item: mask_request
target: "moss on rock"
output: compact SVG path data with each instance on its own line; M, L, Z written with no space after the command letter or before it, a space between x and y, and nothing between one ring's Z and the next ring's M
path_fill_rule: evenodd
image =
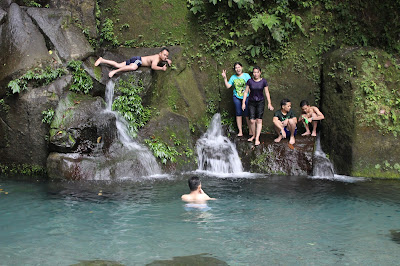
M400 80L400 67L391 56L381 50L349 47L332 52L325 60L323 73L322 112L326 115L323 123L322 146L325 152L329 153L330 157L338 173L355 176L376 177L400 177L399 171L388 168L375 168L375 165L380 165L385 160L391 165L395 165L400 157L400 145L397 137L400 132L400 124L397 120L400 115L399 107L400 99L397 88Z

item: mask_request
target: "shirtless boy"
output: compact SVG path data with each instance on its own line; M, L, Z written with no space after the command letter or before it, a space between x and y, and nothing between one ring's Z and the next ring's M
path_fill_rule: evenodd
M278 136L274 141L278 143L279 142L289 134L290 136L289 144L294 144L295 142L295 135L297 130L296 126L297 122L297 119L294 113L291 109L291 103L289 99L283 99L281 102L281 109L275 112L273 119L273 123Z
M151 69L156 70L161 70L166 71L167 67L166 65L162 66L162 67L157 65L166 60L169 66L172 64L172 60L168 59L169 54L169 50L164 46L158 54L142 57L138 56L133 57L125 62L117 63L116 61L104 59L105 58L99 57L95 63L95 67L101 64L108 64L118 69L113 70L109 72L109 78L113 77L117 73L121 71L135 71L141 66L151 67Z
M186 194L181 197L183 201L189 202L200 203L205 203L205 201L210 200L215 200L215 198L211 198L203 191L201 187L201 183L200 179L196 176L192 176L188 181L188 183L190 190L190 194Z
M306 132L301 135L304 136L310 135L315 137L318 124L318 121L324 119L324 116L316 106L310 106L307 100L303 100L300 102L300 106L302 110L302 114L300 118L299 117L299 122L303 122L304 126L305 126ZM309 124L311 124L313 129L311 134L309 127Z

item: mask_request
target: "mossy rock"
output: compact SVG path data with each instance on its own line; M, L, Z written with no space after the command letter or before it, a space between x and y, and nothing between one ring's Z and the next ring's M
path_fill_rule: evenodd
M115 124L115 117L113 114L104 112L105 104L102 98L68 92L65 97L60 102L56 110L54 118L50 128L50 147L51 151L66 152L72 152L89 153L98 148L99 145L106 150L110 146L117 136Z
M354 176L375 177L387 177L400 178L399 168L400 146L398 139L400 132L400 123L397 121L400 117L399 103L400 99L398 88L400 77L400 66L392 56L378 49L349 47L334 51L326 57L323 70L323 79L322 104L321 109L325 116L321 141L323 150L329 155L337 173Z
M148 122L147 124L139 133L142 139L147 139L151 141L155 141L162 142L169 147L170 151L175 151L180 154L173 157L177 160L173 162L170 160L163 164L163 170L169 172L195 170L197 167L195 149L194 150L195 141L192 137L189 128L189 122L187 118L172 112L167 109L162 109L159 114ZM155 150L155 155L158 155Z

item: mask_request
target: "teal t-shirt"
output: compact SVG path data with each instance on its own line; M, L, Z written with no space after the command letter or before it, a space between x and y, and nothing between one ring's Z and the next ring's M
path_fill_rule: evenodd
M233 95L240 99L243 99L245 88L246 90L246 84L249 79L251 79L250 75L246 73L244 73L239 77L236 75L232 75L228 82L230 84L233 86Z

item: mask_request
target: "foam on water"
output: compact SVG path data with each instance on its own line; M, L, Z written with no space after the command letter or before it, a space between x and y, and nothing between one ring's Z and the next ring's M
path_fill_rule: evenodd
M235 146L228 138L222 135L221 117L219 113L216 113L213 117L207 132L197 141L196 145L198 157L198 170L203 171L207 171L213 174L243 174L243 169L242 164Z
M120 116L117 112L112 111L112 105L114 97L114 91L115 83L110 79L106 85L106 90L105 94L106 102L106 108L105 112L108 112L114 114L116 118L116 124L118 132L119 139L126 148L131 151L135 151L139 159L138 161L143 167L148 176L152 176L161 174L161 170L155 158L151 152L145 147L133 140L129 133L128 124L124 118ZM127 176L128 177L118 177L124 179L132 178Z

